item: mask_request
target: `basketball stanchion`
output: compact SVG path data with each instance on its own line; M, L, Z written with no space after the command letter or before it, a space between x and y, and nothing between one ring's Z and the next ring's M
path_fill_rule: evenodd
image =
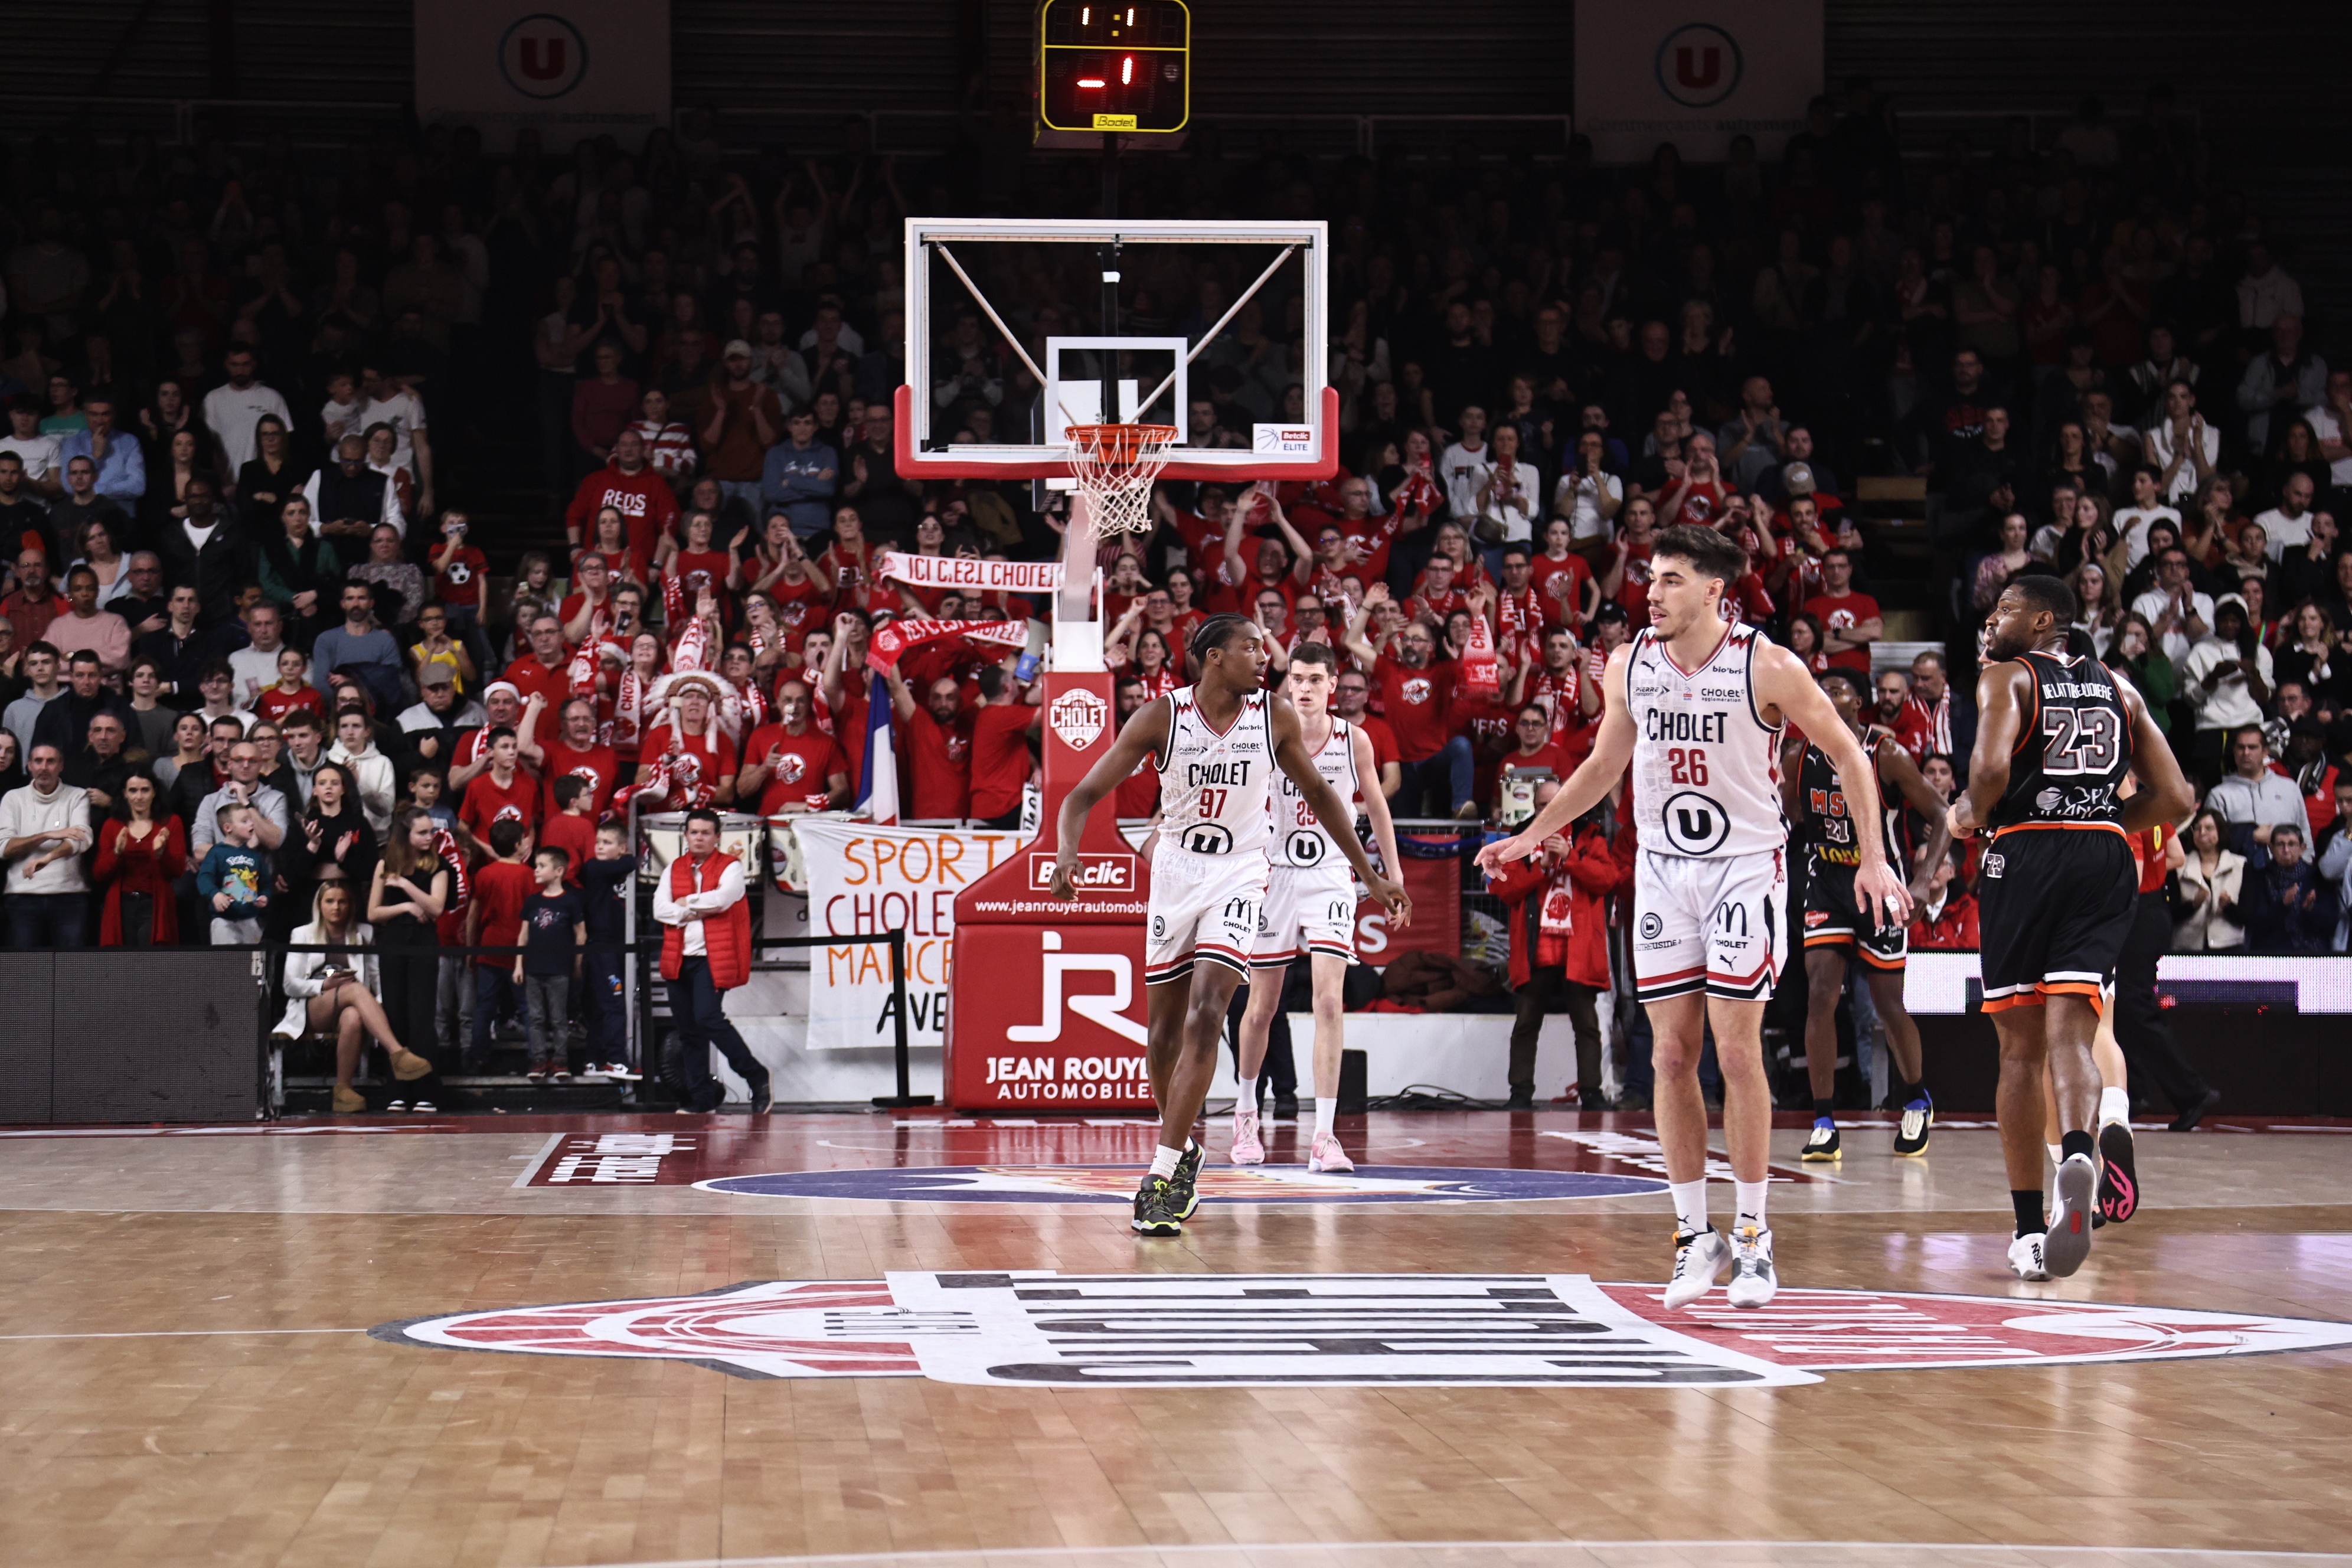
M874 1097L872 1103L877 1108L898 1109L933 1105L935 1097L910 1093L908 1003L906 983L908 958L905 929L898 926L888 932L892 960L893 1005L895 1027L894 1052L897 1090L894 1095Z

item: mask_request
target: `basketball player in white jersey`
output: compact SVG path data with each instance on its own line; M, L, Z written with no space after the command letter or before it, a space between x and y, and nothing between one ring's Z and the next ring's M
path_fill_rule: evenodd
M1782 728L1791 721L1832 758L1841 779L1855 781L1850 805L1858 846L1853 900L1864 921L1908 921L1908 892L1885 858L1876 769L1801 660L1751 628L1727 621L1723 595L1746 568L1745 551L1715 531L1679 525L1658 532L1653 550L1649 627L1610 655L1603 677L1604 712L1591 754L1518 836L1486 847L1478 859L1486 869L1538 854L1542 842L1608 795L1631 763L1633 823L1638 833L1633 956L1637 990L1653 1026L1656 1124L1678 1222L1666 1305L1680 1308L1704 1297L1729 1264L1731 1304L1757 1308L1770 1301L1778 1284L1765 1211L1772 1104L1761 1058L1760 1019L1786 955L1786 831L1778 773ZM1696 1072L1709 1022L1725 1084L1724 1128L1737 1194L1734 1244L1727 1246L1708 1223L1705 1193L1708 1122Z
M1196 628L1188 647L1197 682L1150 702L1132 718L1061 805L1052 893L1073 900L1080 840L1087 814L1150 756L1160 773L1160 813L1147 914L1148 1061L1154 1098L1162 1112L1159 1148L1136 1197L1132 1228L1142 1236L1175 1236L1198 1205L1196 1180L1203 1152L1191 1137L1213 1079L1230 997L1249 967L1268 880L1274 771L1286 775L1357 873L1400 925L1409 921L1409 905L1401 889L1371 868L1353 833L1353 816L1345 800L1325 781L1303 743L1298 711L1285 696L1262 689L1267 654L1263 630L1242 616L1218 615Z
M1284 972L1304 944L1310 958L1315 1029L1313 1058L1315 1120L1307 1168L1313 1173L1353 1170L1333 1131L1344 1032L1342 990L1347 969L1355 958L1354 930L1358 899L1341 852L1302 793L1286 777L1276 780L1268 888L1252 963L1251 990L1239 1033L1239 1087L1230 1158L1234 1165L1263 1163L1266 1153L1258 1130L1256 1083L1284 988ZM1329 711L1338 654L1327 644L1305 643L1293 649L1284 690L1298 711L1303 744L1321 777L1345 803L1361 802L1386 868L1399 867L1395 837L1369 735ZM1364 778L1376 781L1369 793L1360 787Z

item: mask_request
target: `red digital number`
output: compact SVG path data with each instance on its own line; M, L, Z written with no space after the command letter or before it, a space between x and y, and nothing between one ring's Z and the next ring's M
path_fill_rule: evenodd
M1705 750L1701 748L1671 748L1667 754L1670 769L1670 783L1705 787L1708 781Z
M1229 792L1226 788L1204 787L1200 791L1201 813L1203 818L1220 818Z

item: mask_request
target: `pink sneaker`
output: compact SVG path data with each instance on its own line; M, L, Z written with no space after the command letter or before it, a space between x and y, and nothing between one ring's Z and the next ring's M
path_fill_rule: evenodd
M1334 1134L1326 1132L1316 1135L1313 1141L1307 1167L1310 1173L1351 1173L1355 1168Z
M1237 1108L1234 1114L1234 1138L1229 1156L1230 1163L1235 1165L1255 1165L1265 1163L1265 1152L1258 1130L1258 1117L1255 1111Z

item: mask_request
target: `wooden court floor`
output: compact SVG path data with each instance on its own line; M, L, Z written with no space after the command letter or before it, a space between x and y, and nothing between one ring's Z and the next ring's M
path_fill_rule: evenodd
M1794 1126L1777 1133L1773 1216L1786 1294L1769 1321L1738 1322L1720 1301L1678 1321L1655 1302L1672 1226L1644 1118L1490 1113L1383 1114L1346 1125L1360 1182L1308 1182L1286 1127L1264 1173L1210 1171L1211 1201L1180 1242L1137 1242L1121 1202L1150 1135L1136 1122L982 1123L920 1114L360 1120L215 1129L0 1130L0 1564L641 1564L842 1558L943 1568L1083 1563L1108 1568L1569 1568L1569 1564L2249 1563L2352 1549L2352 1127L2222 1121L2138 1140L2146 1206L2070 1282L2026 1287L2005 1273L2006 1196L1990 1130L1946 1124L1923 1161L1892 1159L1885 1126L1850 1131L1841 1168L1801 1169Z

